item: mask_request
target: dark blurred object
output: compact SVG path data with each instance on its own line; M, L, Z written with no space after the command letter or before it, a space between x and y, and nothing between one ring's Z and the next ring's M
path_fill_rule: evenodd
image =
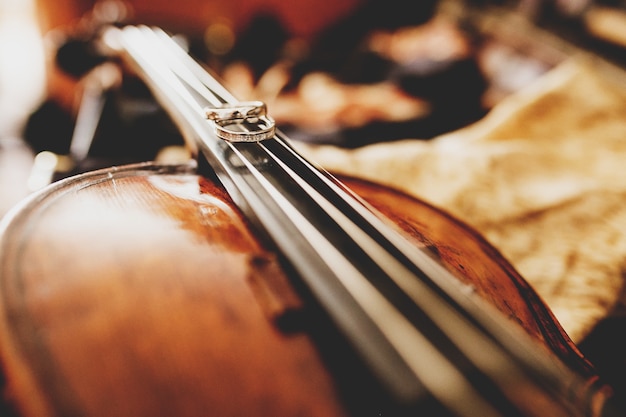
M143 84L134 78L128 77L120 87L101 92L102 108L85 123L93 124L93 130L88 126L86 134L94 137L79 137L75 134L80 126L72 115L53 101L46 101L30 118L24 133L25 139L35 153L49 151L62 155L72 156L74 165L68 172L58 172L54 179L99 168L116 165L154 160L160 150L167 146L182 145L184 141L178 130L164 111L158 104ZM87 149L75 152L77 140L85 142Z
M409 138L428 139L464 126L481 118L485 113L481 100L486 88L486 81L473 56L439 61L426 58L418 59L403 65L390 66L386 74L388 80L397 85L407 94L427 101L429 105L429 113L425 116L397 121L373 120L361 127L346 127L330 132L309 131L293 126L284 128L293 139L313 143L325 143L350 148L354 148L378 142L400 140Z
M91 10L83 16L72 30L64 34L57 46L54 56L54 63L58 69L79 80L91 70L109 60L99 48L99 37L102 29L111 26L124 24L130 17L130 10L125 2L118 0L101 0L96 2Z
M55 64L63 71L67 74L77 79L83 76L92 69L101 64L107 61L107 58L97 51L91 39L80 39L70 38L61 45L58 49L55 58Z
M377 30L392 30L402 27L419 25L428 21L434 14L438 0L426 0L416 3L405 0L366 0L345 17L338 19L315 35L303 57L299 57L292 71L292 83L297 83L302 76L313 71L322 71L335 75L345 82L355 82L352 69L360 72L369 67L372 62L360 60L364 57L376 59L373 55L363 54L363 47L368 35ZM291 34L276 15L268 12L261 12L253 16L248 25L242 30L232 51L225 57L225 61L244 61L250 66L256 78L260 77L269 67L284 56L287 42L291 39Z
M428 100L432 107L431 116L434 120L429 136L440 134L448 130L452 130L476 120L485 114L480 100L487 87L487 82L473 55L456 59L440 60L420 59L398 67L391 72L391 79L398 83L406 93Z
M24 137L32 149L36 153L46 150L60 154L65 154L69 152L70 143L74 122L73 116L56 102L52 100L46 100L35 111L30 117L25 128Z
M626 330L626 316L622 315L617 317L612 317L605 319L599 323L587 337L579 345L581 350L597 368L600 374L614 389L616 393L615 400L619 402L618 405L622 410L626 405L626 339L623 337Z
M604 2L597 1L593 2L589 1L582 2L581 6L569 9L563 7L560 2L546 2L535 22L540 27L550 31L569 42L590 52L598 55L621 66L626 67L626 2L608 0ZM574 2L561 2L566 5Z
M411 137L427 139L476 120L485 113L480 100L486 86L473 55L464 53L448 56L442 59L429 56L432 52L419 53L409 62L399 62L369 47L370 37L377 32L390 33L407 28L419 27L431 21L436 14L439 0L428 0L414 4L406 0L367 0L361 2L348 14L335 20L306 43L294 48L294 37L277 13L269 9L257 13L237 35L235 45L226 53L215 57L197 35L188 37L193 55L214 65L219 69L241 61L250 68L253 80L257 82L278 63L289 62L289 79L281 91L292 91L307 73L322 72L347 85L390 83L396 85L406 96L428 101L431 112L427 117L412 118L374 119L364 124L338 125L334 131L308 131L288 122L282 126L303 140L355 147L375 142L402 139ZM151 97L128 89L128 79L124 84L114 90L102 92L104 103L88 154L91 160L103 159L118 163L152 159L160 146L182 143ZM117 24L126 16L124 12L102 13L108 1L102 1L58 47L55 61L57 69L80 81L107 60L97 48L98 30L105 24ZM71 152L76 130L69 134L69 121L77 118L72 114L61 114L64 108L53 102L44 104L32 117L26 132L26 138L36 152L47 150L63 153ZM42 122L56 125L54 138L41 126ZM307 114L307 108L300 108L298 112ZM151 140L140 139L150 135ZM109 3L116 7L116 0Z
M353 148L373 143L411 138L428 139L474 122L484 115L483 96L487 86L487 82L476 60L474 39L454 23L439 17L438 2L425 2L413 13L402 13L407 4L397 1L405 7L392 7L386 2L372 0L366 3L353 14L328 28L312 44L308 54L290 67L290 79L282 89L283 93L308 94L300 91L300 85L308 74L324 73L346 86L353 85L371 85L385 89L390 85L396 86L403 95L427 102L428 114L421 113L410 117L374 117L360 125L341 123L341 112L348 113L352 109L338 105L336 122L324 118L326 124L314 129L293 123L287 117L280 120L283 127L294 139L314 143L326 143ZM299 109L293 107L293 112L304 112L315 117L316 111L306 109L307 99L298 101ZM380 115L392 104L385 102L381 90ZM318 97L321 102L333 102L332 93L327 97Z
M223 60L232 62L243 61L252 69L254 77L257 79L277 61L281 58L284 46L290 37L286 29L274 14L261 13L253 18L250 24L240 35L235 46Z
M609 61L626 68L626 1L622 0L466 0L465 3L479 10L487 6L503 7L525 17L539 28L549 31L558 37L589 52L600 56Z
M343 82L354 82L351 69L357 69L361 73L364 68L354 64L355 61L359 63L368 63L362 62L364 42L371 33L378 30L393 30L403 27L420 25L430 20L434 15L438 1L434 0L426 0L415 2L408 0L367 0L351 14L344 18L339 20L318 35L311 46L308 58L298 63L293 70L293 82L297 83L304 74L313 71L322 71L335 75Z
M600 4L591 8L586 12L583 20L587 32L599 40L613 44L623 49L626 49L626 2L612 2L606 5Z
M105 0L98 2L73 30L61 36L54 55L54 70L59 71L75 81L74 92L79 97L77 109L68 109L53 97L48 98L30 117L24 130L24 138L35 153L50 152L62 156L71 162L53 175L54 179L107 166L152 160L164 146L183 144L181 135L143 83L134 77L121 74L121 70L100 47L100 31L112 25L122 25L128 15L124 4L116 0Z

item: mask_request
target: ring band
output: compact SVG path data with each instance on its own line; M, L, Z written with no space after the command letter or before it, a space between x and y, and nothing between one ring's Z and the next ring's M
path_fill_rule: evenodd
M275 125L274 120L266 116L260 119L256 126L259 129L251 130L237 130L229 129L229 127L236 126L242 127L243 122L228 120L223 120L215 121L215 130L218 137L231 142L256 142L272 138L275 134Z
M217 136L225 140L233 142L256 142L271 138L275 135L275 123L273 119L267 115L267 109L265 104L261 101L249 101L235 104L224 104L220 106L206 109L206 117L215 123L215 131ZM238 126L240 129L233 129L228 127ZM246 126L246 130L242 129L244 123ZM247 128L253 126L252 130Z

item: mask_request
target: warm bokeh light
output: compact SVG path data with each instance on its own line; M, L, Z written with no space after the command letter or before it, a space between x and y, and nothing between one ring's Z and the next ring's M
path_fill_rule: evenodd
M0 137L18 135L24 121L42 97L45 85L44 76L44 56L41 35L36 17L35 5L33 0L0 0L0 116Z
M21 139L21 133L28 116L43 98L45 89L44 55L41 35L36 16L35 0L0 0L0 218L4 215L13 205L28 193L27 182L32 162L32 155Z

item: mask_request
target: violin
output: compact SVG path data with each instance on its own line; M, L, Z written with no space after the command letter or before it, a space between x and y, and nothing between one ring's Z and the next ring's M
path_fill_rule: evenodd
M239 102L168 34L157 28L129 26L107 30L105 37L120 59L143 79L179 127L196 159L182 164L142 163L96 170L57 181L26 199L2 220L0 240L0 356L3 414L22 417L73 416L456 416L467 417L516 416L622 416L613 402L610 389L565 333L542 300L506 260L474 230L436 207L387 187L354 178L337 178L305 158L275 126L262 102Z

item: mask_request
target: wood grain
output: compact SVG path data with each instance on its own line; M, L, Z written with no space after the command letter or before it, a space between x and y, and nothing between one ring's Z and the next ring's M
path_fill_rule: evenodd
M286 331L278 319L288 313L312 309L280 269L276 256L264 247L221 188L194 173L149 165L144 165L82 175L35 196L6 224L0 248L0 357L6 382L5 395L22 416L291 416L344 416L353 411L345 396L345 381L359 393L359 373L338 378L337 368L332 365L306 320ZM503 258L478 235L441 211L404 195L363 182L350 181L352 188L390 217L396 226L408 231L415 244L430 246L449 268L535 338L586 377L593 378L593 369L574 347L544 305Z

